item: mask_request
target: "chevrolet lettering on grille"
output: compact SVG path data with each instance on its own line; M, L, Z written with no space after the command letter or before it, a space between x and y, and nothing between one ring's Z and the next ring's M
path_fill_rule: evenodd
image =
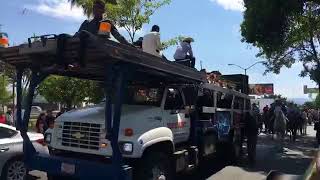
M79 132L75 132L77 133L73 133L71 136L77 139L81 139L85 137L85 136L86 135Z

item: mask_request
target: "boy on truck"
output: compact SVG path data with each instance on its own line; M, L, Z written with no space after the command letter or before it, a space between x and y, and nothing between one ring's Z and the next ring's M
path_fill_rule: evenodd
M82 31L84 30L96 35L98 32L100 24L100 22L104 20L103 17L104 12L105 14L105 4L103 1L99 0L95 0L93 6L93 14L94 18L91 20L85 20L81 25L77 33L75 34L77 35ZM111 23L111 21L106 20L111 26L111 33L114 37L117 40L121 43L131 45L118 31L116 27Z

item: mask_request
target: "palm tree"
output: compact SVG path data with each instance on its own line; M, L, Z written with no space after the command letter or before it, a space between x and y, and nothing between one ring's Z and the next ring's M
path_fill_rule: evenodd
M68 0L71 4L73 6L77 5L78 6L82 7L84 11L85 14L89 17L92 13L93 4L95 0ZM102 0L103 2L111 4L117 4L117 1L115 0Z

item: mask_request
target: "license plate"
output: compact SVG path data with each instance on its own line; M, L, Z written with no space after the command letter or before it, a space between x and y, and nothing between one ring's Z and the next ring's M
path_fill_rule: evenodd
M61 166L61 172L67 174L71 175L75 174L75 165L66 163L62 163Z

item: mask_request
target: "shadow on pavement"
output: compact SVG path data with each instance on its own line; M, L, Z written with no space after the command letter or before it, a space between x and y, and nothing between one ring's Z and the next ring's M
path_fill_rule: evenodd
M258 152L257 157L257 165L253 168L246 168L246 170L253 172L263 172L266 174L272 170L277 170L283 173L288 174L299 175L304 174L314 157L316 150L314 145L315 139L314 137L306 136L299 136L296 142L290 142L288 138L285 139L284 147L284 151L280 152L278 147L277 141L273 140L268 136L267 135L259 137L259 144L257 148ZM264 151L270 151L259 155L259 150Z
M216 157L214 158L213 158L204 162L194 173L180 175L175 179L180 180L205 180L222 169L228 165L229 164L226 164L224 159Z

